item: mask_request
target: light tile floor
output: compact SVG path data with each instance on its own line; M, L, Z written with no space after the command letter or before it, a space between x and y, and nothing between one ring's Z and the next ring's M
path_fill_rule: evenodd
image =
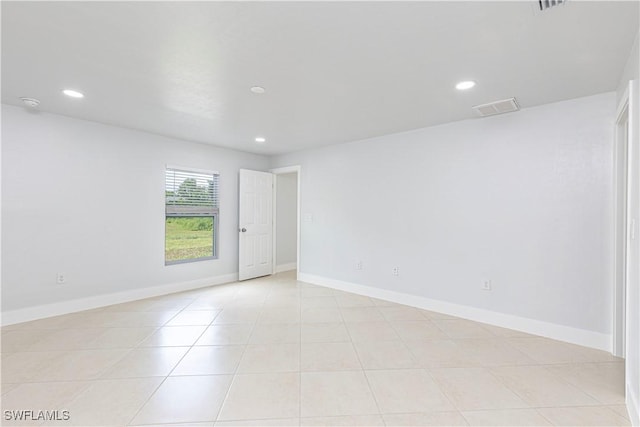
M302 426L343 425L628 425L623 396L624 363L608 353L296 281L290 272L270 277L191 291L5 327L1 332L3 425L65 425ZM6 420L6 410L69 410L70 420L63 422L18 422Z

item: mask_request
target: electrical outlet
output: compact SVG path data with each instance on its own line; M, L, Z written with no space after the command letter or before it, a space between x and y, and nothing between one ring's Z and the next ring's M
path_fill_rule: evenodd
M56 283L58 284L62 284L66 283L66 277L64 273L57 273L56 278Z
M491 291L492 289L492 285L491 280L483 280L482 285L482 289L487 291Z
M399 267L393 267L392 271L392 275L395 276L399 276Z
M357 261L356 264L356 270L362 270L363 268L363 266L362 261Z

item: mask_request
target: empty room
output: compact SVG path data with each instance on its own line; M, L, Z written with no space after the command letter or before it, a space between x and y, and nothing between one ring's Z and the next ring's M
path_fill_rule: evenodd
M48 426L640 426L640 150L639 1L524 0L520 1L249 1L1 2L1 335L1 425Z

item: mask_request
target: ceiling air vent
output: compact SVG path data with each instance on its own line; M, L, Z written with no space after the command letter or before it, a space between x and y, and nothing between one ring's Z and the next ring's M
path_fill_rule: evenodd
M474 110L482 117L500 114L517 111L520 110L515 98L508 98L510 99L501 100L485 104L474 106L471 108Z
M543 11L552 7L562 4L566 2L566 0L538 0L539 6L541 11Z

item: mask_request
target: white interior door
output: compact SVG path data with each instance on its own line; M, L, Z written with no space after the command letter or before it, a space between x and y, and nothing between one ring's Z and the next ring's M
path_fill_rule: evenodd
M273 226L272 222L273 212L272 204L273 190L273 174L265 172L240 169L239 186L239 281L272 274L273 270L272 262L273 258Z

